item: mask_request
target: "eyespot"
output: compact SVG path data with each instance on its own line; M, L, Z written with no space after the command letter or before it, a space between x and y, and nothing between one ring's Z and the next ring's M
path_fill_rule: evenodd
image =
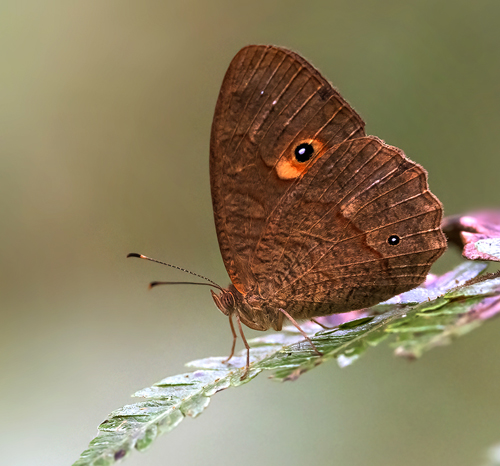
M302 163L306 162L311 159L314 154L314 149L312 145L308 143L302 143L295 148L294 153L295 158L298 162Z
M326 143L322 140L318 138L305 137L300 139L295 140L293 144L289 145L286 149L280 156L275 166L276 173L279 178L283 180L293 180L306 173L312 166L325 152Z
M393 246L399 244L400 240L400 237L396 235L391 235L388 239L388 244Z

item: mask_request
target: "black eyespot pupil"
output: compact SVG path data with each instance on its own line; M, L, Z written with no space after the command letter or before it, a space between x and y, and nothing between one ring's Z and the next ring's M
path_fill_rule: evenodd
M302 143L295 148L295 157L297 161L302 163L307 161L310 160L314 153L314 149L312 145L307 143Z
M399 236L395 235L391 235L388 239L388 243L391 245L397 245L400 241L400 240Z

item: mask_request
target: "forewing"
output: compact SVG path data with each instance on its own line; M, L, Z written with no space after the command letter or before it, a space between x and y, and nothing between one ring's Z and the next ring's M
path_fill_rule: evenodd
M288 50L271 46L248 46L241 50L232 61L224 79L216 107L212 129L210 153L210 174L215 223L222 256L231 280L238 290L244 294L255 286L256 280L250 267L250 260L275 208L291 186L330 149L346 140L364 136L363 121L322 75L300 56ZM295 163L293 150L304 140L314 146L315 156L307 166Z

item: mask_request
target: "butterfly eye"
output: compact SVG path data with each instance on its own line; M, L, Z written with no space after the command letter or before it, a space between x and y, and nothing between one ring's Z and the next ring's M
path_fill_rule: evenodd
M302 163L306 162L311 159L314 153L314 149L312 145L308 143L302 143L295 148L294 154L297 161Z
M400 237L396 235L392 235L388 238L387 242L388 240L389 245L397 245L400 241Z

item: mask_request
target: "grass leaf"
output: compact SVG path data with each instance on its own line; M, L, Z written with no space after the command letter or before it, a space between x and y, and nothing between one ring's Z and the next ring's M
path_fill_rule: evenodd
M267 334L251 341L251 365L247 379L241 380L245 363L245 352L238 353L229 363L224 363L225 357L210 357L187 363L190 372L166 378L133 394L145 400L113 411L99 427L99 432L73 466L100 466L111 465L124 458L134 449L142 451L148 448L158 436L175 428L186 416L198 417L208 405L211 396L222 390L248 383L261 372L268 371L275 381L291 381L328 360L335 359L341 368L350 365L362 356L367 349L387 340L394 349L396 355L416 359L430 349L446 344L480 326L484 321L500 312L500 278L473 279L487 266L476 262L467 262L441 277L431 276L424 285L364 311L356 319L326 330L313 323L305 323L303 327L323 356L317 354L294 327L287 327L280 333Z

